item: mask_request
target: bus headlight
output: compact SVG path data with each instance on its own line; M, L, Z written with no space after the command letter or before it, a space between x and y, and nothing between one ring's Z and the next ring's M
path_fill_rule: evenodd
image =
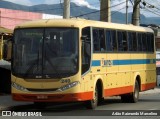
M16 88L16 89L24 91L29 91L24 87L19 85L13 82L12 83L12 87Z
M79 82L77 81L70 83L59 88L58 91L63 91L73 87L79 84Z

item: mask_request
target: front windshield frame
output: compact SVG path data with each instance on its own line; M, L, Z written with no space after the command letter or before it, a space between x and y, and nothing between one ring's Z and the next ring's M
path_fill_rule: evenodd
M18 77L23 78L29 79L34 78L47 79L45 78L50 79L59 78L63 78L75 75L76 74L79 72L79 30L78 28L64 27L50 27L44 28L38 27L40 28L18 28L14 30L13 42L12 53L13 54L12 57L12 62L11 66L12 74ZM76 45L76 49L75 49L77 53L76 56L75 61L76 59L76 71L73 73L64 73L62 74L55 70L56 73L52 74L48 74L44 73L43 69L44 67L44 62L45 58L44 57L45 53L44 52L44 48L45 44L44 44L46 37L46 30L48 30L49 29L66 29L71 30L75 32L76 32L76 40L75 38ZM27 74L17 73L15 70L14 61L15 61L14 57L15 49L14 51L15 39L15 35L18 30L22 30L24 29L29 29L27 30L32 29L43 29L43 38L42 49L43 49L40 54L42 55L41 57L38 52L37 58L38 57L39 57L38 59L42 60L43 61L39 63L42 65L42 72L38 74L29 74L25 73ZM35 66L31 67L29 67L31 68L27 70L29 70L33 68ZM35 63L37 61L36 59ZM73 35L72 33L71 35ZM67 40L66 38L65 40ZM72 40L74 40L73 38ZM34 62L33 63L34 65Z

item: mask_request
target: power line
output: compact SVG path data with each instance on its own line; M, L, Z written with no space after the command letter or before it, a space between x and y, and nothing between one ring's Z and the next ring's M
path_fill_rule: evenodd
M73 16L75 17L79 17L91 14L95 13L106 10L107 9L109 9L107 8L99 10L98 10L91 12L79 15L77 16ZM115 7L120 5L124 3L126 3L124 2L126 1L122 2L118 4L114 5L110 7L109 8Z
M126 7L126 6L122 8L121 8L118 10L113 12L111 15L115 14L123 9L127 8Z
M131 4L134 5L132 0L130 0Z
M156 13L151 10L150 10L147 8L144 9L147 10L149 12L158 16L160 16L160 14Z
M109 17L117 13L123 9L127 8L126 7L125 5L125 7L118 9L118 10L111 13L110 16L106 16Z
M149 12L158 16L160 16L159 12L158 12L160 9L154 5L151 4L145 1L144 2L147 3L148 5L153 6L153 8L147 8L145 7L145 8ZM156 12L155 9L153 9L153 8L159 9ZM145 5L144 6L145 6Z
M155 8L159 10L160 10L159 8L154 5L151 4L145 1L145 3L146 3L151 6L153 6L153 8Z

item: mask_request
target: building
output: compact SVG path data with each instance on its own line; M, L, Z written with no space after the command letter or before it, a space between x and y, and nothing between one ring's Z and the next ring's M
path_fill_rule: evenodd
M55 15L45 14L32 12L28 12L19 10L15 10L0 8L0 26L10 29L14 29L16 25L20 24L27 21L41 19L57 18L62 18L62 16Z

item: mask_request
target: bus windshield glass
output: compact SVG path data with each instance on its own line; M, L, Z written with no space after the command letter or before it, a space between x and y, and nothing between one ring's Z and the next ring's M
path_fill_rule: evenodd
M71 76L77 73L78 71L78 29L74 28L28 28L24 29L16 29L14 33L13 49L12 72L15 76L17 76L25 78L59 78Z

